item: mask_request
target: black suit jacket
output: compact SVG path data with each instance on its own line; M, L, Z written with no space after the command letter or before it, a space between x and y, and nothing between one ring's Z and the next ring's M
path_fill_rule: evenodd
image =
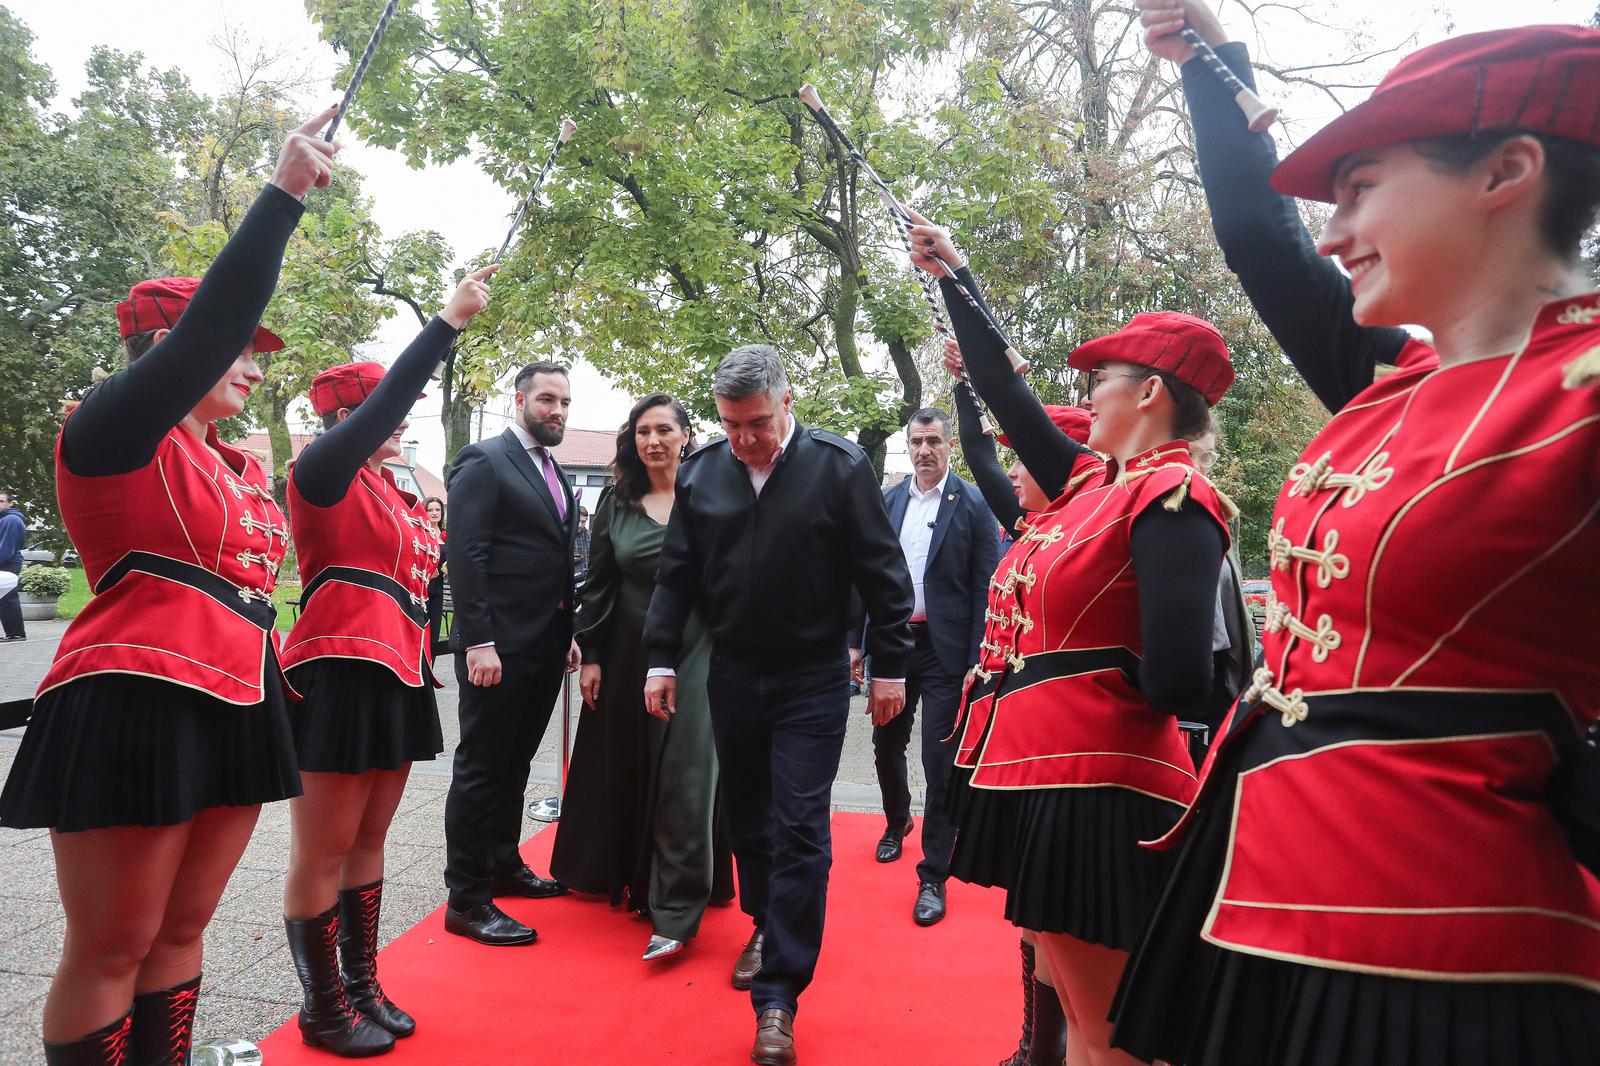
M467 445L458 453L448 475L450 526L446 547L454 611L451 645L456 651L492 641L500 653L565 650L571 640L574 593L573 551L577 510L570 482L556 464L567 502L565 521L561 520L542 473L509 427L500 437Z
M979 645L984 635L988 585L1001 557L997 524L977 487L952 473L946 477L930 543L924 578L924 604L929 624L929 636L941 666L950 674L960 675L977 662ZM882 491L891 524L898 536L908 507L912 477Z

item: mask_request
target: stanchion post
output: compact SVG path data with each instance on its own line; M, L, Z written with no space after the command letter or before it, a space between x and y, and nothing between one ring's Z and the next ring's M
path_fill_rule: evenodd
M563 679L561 701L561 740L558 769L558 794L528 804L528 815L537 821L554 822L559 820L569 769L571 746L571 721L572 715L571 684L572 674L566 674Z

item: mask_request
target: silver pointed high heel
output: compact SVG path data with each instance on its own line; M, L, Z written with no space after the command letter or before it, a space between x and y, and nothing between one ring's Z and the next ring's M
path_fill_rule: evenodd
M653 934L642 957L644 961L651 961L669 956L683 951L686 946L684 942L677 940Z

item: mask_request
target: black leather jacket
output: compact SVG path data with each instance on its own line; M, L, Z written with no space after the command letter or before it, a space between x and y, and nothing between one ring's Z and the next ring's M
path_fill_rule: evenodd
M715 441L688 457L679 470L674 504L644 632L650 667L676 667L689 610L698 605L708 622L717 652L759 665L781 668L843 658L851 623L851 589L858 591L867 613L866 647L882 677L903 676L912 641L908 623L913 605L913 589L896 533L890 525L871 463L860 447L834 434L796 424L792 440L757 498L746 466L735 457L726 439Z

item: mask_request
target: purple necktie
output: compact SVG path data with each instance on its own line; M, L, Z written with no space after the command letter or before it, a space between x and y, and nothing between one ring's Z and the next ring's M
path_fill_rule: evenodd
M566 516L565 494L555 469L553 461L547 449L541 447L534 449L543 469L544 478L554 501L560 520L564 523Z

